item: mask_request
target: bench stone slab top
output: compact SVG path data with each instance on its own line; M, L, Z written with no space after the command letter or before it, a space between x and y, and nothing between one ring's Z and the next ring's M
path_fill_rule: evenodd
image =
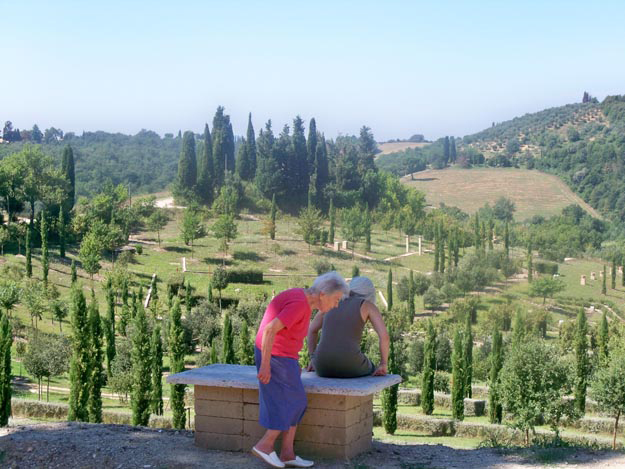
M244 389L258 389L259 385L257 377L257 371L255 366L214 364L174 374L167 377L167 382L171 384L185 384L214 387L226 387ZM314 372L304 372L301 375L303 385L307 393L311 393L354 396L368 396L393 385L398 384L402 381L400 375L372 376L346 379L328 378L321 378Z

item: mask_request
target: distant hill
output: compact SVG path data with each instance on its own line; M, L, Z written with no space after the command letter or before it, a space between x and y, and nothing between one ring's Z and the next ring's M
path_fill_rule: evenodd
M467 161L484 161L485 166L534 168L557 175L575 192L592 207L613 220L621 223L625 221L625 96L607 96L603 102L591 102L562 106L523 116L493 126L478 133L464 137L458 144L458 165L471 166Z
M405 184L424 192L428 203L436 208L442 202L449 206L455 206L471 215L487 203L492 206L498 198L505 197L512 200L516 205L515 220L523 221L537 215L547 217L558 214L568 205L578 204L593 216L599 217L598 213L567 187L558 177L533 170L510 168L485 168L463 169L457 167L440 170L428 170L415 173L412 178L407 175L400 180Z

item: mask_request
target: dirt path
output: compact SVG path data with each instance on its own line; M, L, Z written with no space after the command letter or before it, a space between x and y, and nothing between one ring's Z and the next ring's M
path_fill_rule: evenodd
M69 422L33 424L29 420L12 421L10 427L0 429L0 463L3 468L91 468L95 469L112 468L169 468L173 469L218 468L231 469L268 467L248 453L238 453L204 450L194 447L193 434L185 431L159 430L119 425L87 424ZM564 459L551 460L546 466L538 462L529 454L500 452L490 449L467 450L450 448L442 445L423 445L399 444L376 440L372 451L350 461L316 460L315 468L417 468L432 469L451 468L524 469L536 467L564 468L573 465L579 468L625 468L625 455L618 453L569 450Z

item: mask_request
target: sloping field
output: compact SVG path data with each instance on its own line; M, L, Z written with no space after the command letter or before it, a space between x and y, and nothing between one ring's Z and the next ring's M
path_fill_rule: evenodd
M512 200L516 204L515 220L522 221L535 215L550 216L557 214L567 205L578 204L595 217L601 218L597 212L574 193L558 177L537 171L511 168L489 168L467 169L450 168L442 170L428 170L414 174L415 181L411 181L409 176L402 178L402 182L425 193L428 204L438 206L441 201L450 206L456 206L468 213L474 213L488 201L491 205L502 196Z
M385 154L402 151L409 148L417 148L426 146L430 144L425 142L423 143L409 142L391 142L387 143L378 143L378 147L382 152L378 154Z

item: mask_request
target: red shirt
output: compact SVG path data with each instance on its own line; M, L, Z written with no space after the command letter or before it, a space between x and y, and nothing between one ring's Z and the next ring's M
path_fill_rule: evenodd
M255 346L262 350L262 336L265 328L276 316L284 324L285 328L281 329L276 335L272 350L270 355L287 357L297 359L299 358L299 351L302 349L303 341L307 334L312 311L308 303L303 289L299 288L293 288L285 291L276 296L268 305L258 330L255 341Z

